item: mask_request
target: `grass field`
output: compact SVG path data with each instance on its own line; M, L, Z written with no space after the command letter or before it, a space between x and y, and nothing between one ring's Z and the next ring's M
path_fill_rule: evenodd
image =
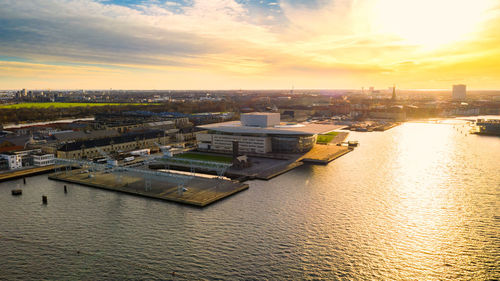
M317 139L317 143L324 144L331 142L338 134L338 132L329 132L329 133L321 135L318 135Z
M334 136L334 137L338 135L340 133L338 132L328 132L330 133L326 133L325 135Z
M195 160L210 161L214 162L231 163L233 158L229 156L215 155L200 154L187 152L188 153L179 154L175 156L175 158L190 159Z
M144 104L140 103L71 103L57 102L35 103L28 102L26 103L11 104L5 105L0 105L0 109L4 108L7 109L31 108L48 108L52 107L57 108L82 107L91 106L112 106L135 105L153 105L149 103Z

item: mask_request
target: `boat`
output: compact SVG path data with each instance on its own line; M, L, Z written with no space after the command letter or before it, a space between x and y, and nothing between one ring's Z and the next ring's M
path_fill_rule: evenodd
M349 147L355 147L359 146L359 145L358 141L349 141L347 142Z
M489 135L496 135L500 136L500 120L496 119L488 120L483 120L479 119L476 123L476 130L474 133L478 134Z
M339 144L336 145L342 146L355 147L359 146L359 142L357 141L345 141Z
M17 196L22 195L22 189L14 189L12 190L11 191L11 192L13 196Z

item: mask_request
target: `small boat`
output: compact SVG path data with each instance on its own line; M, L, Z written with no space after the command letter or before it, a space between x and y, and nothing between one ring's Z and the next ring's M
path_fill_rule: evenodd
M12 195L15 196L22 195L22 189L15 189L11 190Z
M351 147L355 147L359 146L359 145L358 141L348 141L348 146Z

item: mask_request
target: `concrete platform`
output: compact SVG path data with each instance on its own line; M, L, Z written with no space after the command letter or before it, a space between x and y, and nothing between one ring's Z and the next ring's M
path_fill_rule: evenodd
M252 162L252 166L247 168L241 169L229 168L226 174L232 178L239 178L237 177L245 178L248 180L255 179L264 180L268 180L285 173L304 164L293 159L293 160L272 159L268 158L264 158L250 157L250 161Z
M338 133L330 142L330 144L337 144L342 142L346 139L349 134L349 132L338 132Z
M94 173L94 177L89 177L89 173L84 173L80 170L76 170L71 173L61 172L49 175L49 179L63 181L114 191L163 200L186 204L201 207L206 206L243 190L248 189L248 185L243 183L220 179L212 179L195 177L189 180L184 186L188 189L180 195L178 191L178 184L174 181L169 181L167 177L157 177L151 178L151 187L147 190L145 189L146 183L145 179L139 175L131 175L126 172L107 173L103 172Z
M224 176L241 182L254 179L267 180L287 172L304 164L296 159L299 157L295 155L293 158L289 156L292 159L279 159L264 157L249 157L249 158L253 165L248 168L238 169L231 167L227 170ZM189 165L178 164L174 165L166 165L159 162L149 164L149 168L154 170L163 169L171 169L183 171L190 171ZM213 170L207 169L196 168L195 171L200 173L213 175L217 173Z
M346 154L353 149L343 146L339 146L332 144L324 145L316 144L310 151L304 154L282 154L276 153L256 156L255 154L250 154L249 159L252 164L250 167L239 169L231 167L226 171L225 176L237 180L241 182L254 179L263 180L268 180L287 172L306 163L325 165L341 156ZM159 161L149 165L149 169L172 169L186 171L190 170L189 165L178 164L174 165L165 165ZM348 133L342 131L331 143L340 143L347 137ZM208 174L215 174L214 170L196 168L196 172ZM230 155L227 153L213 153L197 152L212 155Z
M311 150L301 157L301 161L306 163L321 164L325 165L334 160L352 151L354 149L343 146L331 145L315 145Z

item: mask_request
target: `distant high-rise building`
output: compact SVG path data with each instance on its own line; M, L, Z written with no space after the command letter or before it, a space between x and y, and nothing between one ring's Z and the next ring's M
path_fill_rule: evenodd
M458 101L467 99L466 98L466 85L460 84L456 85L453 85L452 98L454 100L458 100Z
M373 86L372 86L370 87L369 88L369 93L372 94L373 94L375 90Z
M395 84L392 88L392 99L393 101L396 100L396 88Z

